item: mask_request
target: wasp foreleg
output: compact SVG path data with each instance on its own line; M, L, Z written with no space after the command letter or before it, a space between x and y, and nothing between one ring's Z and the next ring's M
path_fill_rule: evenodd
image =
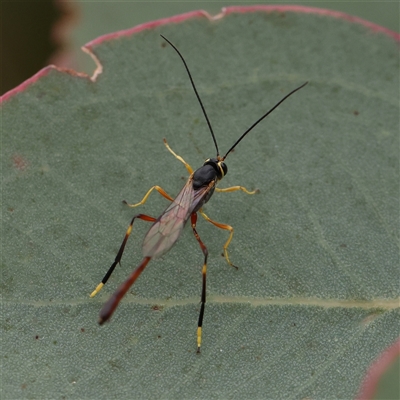
M233 187L225 188L216 188L215 191L220 192L232 192L236 191L241 190L246 193L252 195L259 192L259 189L255 189L254 191L250 191L244 187L240 186L231 186Z
M171 201L175 200L169 195L159 186L152 186L148 191L141 201L135 204L131 204L124 200L123 199L123 203L127 205L132 208L142 205L146 202L151 192L154 190L158 191L162 196L170 201Z
M193 173L193 170L191 166L180 156L175 153L170 147L167 142L165 138L163 140L165 145L167 148L174 156L176 158L184 164L186 168L190 175L191 174Z

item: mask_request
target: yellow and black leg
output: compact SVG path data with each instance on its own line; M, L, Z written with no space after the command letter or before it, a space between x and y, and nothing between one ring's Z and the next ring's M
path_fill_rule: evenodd
M131 222L126 232L124 239L122 243L115 259L113 263L103 278L101 282L91 294L90 297L94 297L102 288L108 280L115 268L118 263L120 263L125 246L130 235L132 230L133 223L136 218L146 221L151 222L155 222L156 218L143 214L138 214L132 218Z
M228 230L230 233L228 240L226 242L223 247L223 253L225 258L229 265L237 269L239 268L233 264L230 260L229 258L227 249L232 239L234 231L234 229L232 226L214 221L207 216L202 210L199 210L199 211L203 218L217 227L224 230Z
M202 269L202 288L201 301L201 305L198 323L197 334L197 353L200 353L200 349L202 337L202 326L205 307L206 299L206 283L207 263L208 251L206 247L200 238L196 230L197 214L194 212L191 216L191 223L194 234L199 244L204 256L204 261Z

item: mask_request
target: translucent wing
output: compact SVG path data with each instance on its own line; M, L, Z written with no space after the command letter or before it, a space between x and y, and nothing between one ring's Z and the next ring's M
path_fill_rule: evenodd
M182 231L192 212L201 205L209 192L215 188L215 180L207 186L194 191L192 183L192 178L190 177L181 191L170 205L151 227L145 237L143 242L142 249L144 257L150 257L154 258L159 257L169 251L178 239Z

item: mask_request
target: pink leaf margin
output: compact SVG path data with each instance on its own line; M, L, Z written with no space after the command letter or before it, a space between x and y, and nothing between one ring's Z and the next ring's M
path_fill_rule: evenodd
M385 373L392 363L394 363L399 356L400 358L400 337L389 347L374 361L370 367L362 384L359 392L356 398L358 400L366 400L373 399L377 389L378 385L383 374Z
M91 77L84 73L77 72L71 69L61 68L54 65L50 65L42 69L30 78L0 97L0 104L7 100L18 93L25 91L26 88L48 74L53 69L82 78L89 79L94 82L103 69L100 61L96 56L94 52L94 48L107 41L122 37L127 37L144 30L154 29L156 27L168 24L176 24L194 18L208 18L210 21L222 19L225 15L234 14L260 12L272 13L273 12L284 13L288 12L321 15L345 20L352 23L361 24L375 33L383 33L400 43L400 34L383 27L360 18L336 11L311 7L292 5L257 5L253 6L234 6L223 8L219 14L213 16L205 11L201 10L194 11L141 24L129 29L119 31L101 36L91 41L82 47L82 50L89 54L96 63L96 69Z

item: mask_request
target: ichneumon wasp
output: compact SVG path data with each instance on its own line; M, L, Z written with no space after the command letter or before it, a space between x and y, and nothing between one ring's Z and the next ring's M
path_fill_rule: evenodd
M91 294L93 298L101 289L108 280L116 265L120 263L125 246L132 230L133 224L136 218L153 223L144 239L142 246L143 258L140 264L120 286L102 308L100 312L99 324L102 324L110 318L123 297L145 268L150 260L161 256L170 250L177 241L186 223L190 219L194 235L199 244L204 256L204 261L202 269L202 282L201 305L198 322L197 335L197 350L199 354L202 337L202 327L206 298L206 278L208 250L200 238L196 229L197 213L201 214L204 219L221 229L229 231L229 237L223 247L224 256L228 264L236 268L230 261L227 250L233 236L234 229L229 225L213 221L202 210L203 205L208 202L215 191L222 192L232 192L240 190L248 194L254 194L258 190L250 191L240 185L222 189L216 187L217 183L227 174L227 167L224 161L230 153L250 131L291 95L305 86L309 82L306 82L289 93L245 131L226 153L223 157L220 156L216 139L208 117L195 85L191 74L185 60L177 48L167 39L161 35L164 40L170 44L180 57L188 74L190 81L207 123L216 149L216 157L207 159L201 167L194 171L189 164L172 150L164 138L164 143L168 150L180 161L184 164L190 175L186 183L178 195L174 198L169 195L159 186L154 186L148 191L140 202L135 204L124 203L131 207L135 207L144 204L154 189L171 202L164 212L157 218L142 214L138 214L133 217L127 230L123 241L114 261L101 282Z

